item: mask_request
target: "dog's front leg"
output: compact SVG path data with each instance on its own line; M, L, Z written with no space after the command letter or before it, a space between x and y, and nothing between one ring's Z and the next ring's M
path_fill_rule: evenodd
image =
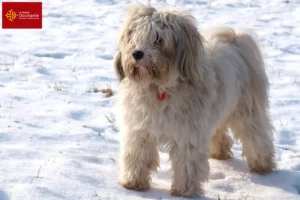
M181 196L190 198L193 197L202 196L204 193L202 188L201 183L207 180L209 174L208 151L208 146L200 146L196 147L191 144L184 145L180 144L175 144L172 148L170 152L170 156L172 163L172 168L174 173L172 182L171 195L176 196ZM206 145L204 142L202 145Z
M140 131L138 132L132 131L122 132L121 148L120 171L119 183L126 189L137 190L141 191L146 190L150 188L150 183L151 179L150 175L151 171L156 171L158 166L159 158L156 142L155 138L147 132Z

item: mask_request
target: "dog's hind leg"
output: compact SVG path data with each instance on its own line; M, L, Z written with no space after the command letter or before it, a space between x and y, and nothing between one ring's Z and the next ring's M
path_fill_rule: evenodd
M231 127L234 133L235 137L241 140L243 147L243 154L246 158L250 171L262 174L269 172L276 168L275 160L274 156L273 133L273 127L270 120L268 113L268 101L267 80L264 72L256 73L255 80L253 75L253 81L251 81L249 89L244 89L243 95L238 106L231 119Z
M124 188L134 190L138 190L142 191L150 188L151 172L156 172L157 168L159 165L159 156L156 144L155 138L146 132L142 132L134 133L123 133L123 138L121 141L121 148L120 169L120 173L119 182Z
M224 127L219 128L212 136L210 139L210 157L215 159L224 160L232 158L233 154L232 155L231 149L233 142L232 138L229 135L227 126L222 126Z
M235 114L233 122L231 127L233 131L236 138L240 139L243 147L242 148L243 156L245 156L247 160L248 166L251 172L262 174L267 173L271 171L276 167L274 159L274 148L272 138L272 131L271 126L269 120L265 115L261 116L255 111L253 111L251 116L247 117L240 114Z

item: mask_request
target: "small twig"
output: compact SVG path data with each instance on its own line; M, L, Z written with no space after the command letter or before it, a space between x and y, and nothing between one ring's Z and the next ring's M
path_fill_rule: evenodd
M41 165L38 171L36 179L37 178L39 178L39 175L42 165Z
M112 118L111 120L107 115L104 114L105 118L111 123L113 124L114 123Z

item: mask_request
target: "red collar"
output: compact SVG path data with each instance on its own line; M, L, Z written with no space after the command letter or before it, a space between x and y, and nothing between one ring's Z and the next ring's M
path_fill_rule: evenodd
M157 92L157 99L161 101L165 99L165 92Z

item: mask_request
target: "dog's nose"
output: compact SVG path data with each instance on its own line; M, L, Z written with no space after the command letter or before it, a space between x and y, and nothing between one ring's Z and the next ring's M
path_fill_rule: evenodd
M142 51L136 50L132 53L132 57L133 56L135 60L139 60L143 58L144 54Z

